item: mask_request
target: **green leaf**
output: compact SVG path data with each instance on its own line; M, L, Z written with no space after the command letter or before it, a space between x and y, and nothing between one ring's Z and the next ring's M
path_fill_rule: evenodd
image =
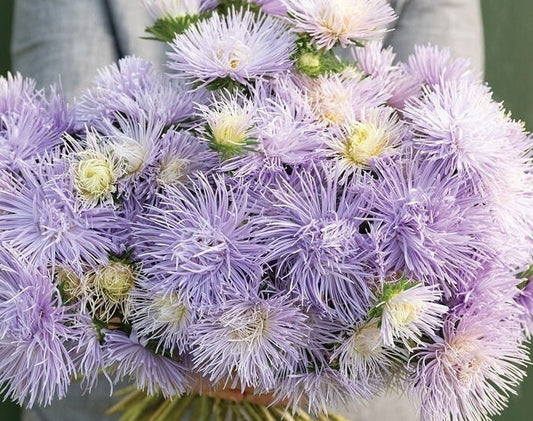
M204 19L210 15L209 13L201 13L203 14L178 16L172 16L168 15L162 18L156 20L153 26L147 27L145 31L153 35L153 37L148 37L146 38L167 42L172 42L176 35L184 33L187 29L201 20Z

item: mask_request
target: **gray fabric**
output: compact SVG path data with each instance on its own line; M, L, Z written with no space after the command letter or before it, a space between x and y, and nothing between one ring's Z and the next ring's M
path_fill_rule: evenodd
M472 67L479 72L484 72L484 46L481 5L479 0L396 0L396 6L401 15L397 23L396 30L392 32L386 41L394 47L398 60L403 61L413 52L413 46L417 44L430 44L449 47L453 56L470 58Z
M25 75L35 78L39 86L44 87L57 80L60 73L64 91L70 96L76 96L86 88L98 69L117 60L120 49L125 54L135 54L158 63L163 63L163 48L161 44L139 38L150 20L135 0L108 0L109 10L104 0L16 0L14 30L12 43L13 67ZM450 46L452 53L459 57L470 57L473 65L479 72L483 70L483 38L479 0L394 0L393 3L400 17L396 29L387 40L395 49L400 60L404 60L412 51L412 45L431 43L442 46ZM49 407L24 413L24 421L61 421L65 420L96 421L111 419L102 416L103 410L111 404L108 387L103 380L97 390L90 395L82 396L78 387L72 387L67 398ZM406 397L392 393L386 396L375 399L366 406L341 410L351 421L391 420L410 421L417 419L416 408ZM115 30L117 39L113 38Z
M135 54L158 63L163 61L163 46L155 41L140 39L146 27L151 21L148 15L136 0L108 0L110 13L104 0L48 0L44 1L26 0L15 0L14 21L12 39L12 57L13 69L20 71L23 75L33 77L39 86L46 87L58 81L60 75L62 87L69 97L78 96L89 84L96 74L98 69L119 59L117 44L125 55ZM114 38L113 28L115 27L118 39Z
M77 383L70 385L67 397L61 400L56 400L49 406L40 408L36 408L30 411L23 411L22 417L22 421L117 421L120 415L104 416L105 411L120 399L115 397L110 397L110 386L106 379L102 377L97 386L90 394L83 394L80 385ZM115 387L115 390L119 390L126 385Z

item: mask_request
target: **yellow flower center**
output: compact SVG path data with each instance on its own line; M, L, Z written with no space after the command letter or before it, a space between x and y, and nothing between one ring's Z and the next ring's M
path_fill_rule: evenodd
M304 53L298 58L299 62L299 63L302 68L307 70L310 71L318 69L320 66L320 57L316 54L308 53Z
M129 265L119 262L110 262L109 265L102 268L95 273L94 278L94 283L108 300L114 303L118 303L124 300L127 296L134 283L134 275L133 270Z
M394 326L399 327L404 327L408 326L418 318L419 308L412 303L407 301L397 302L392 301L386 304L386 309L387 313L393 321Z
M366 166L371 158L381 155L387 144L388 138L386 133L382 128L369 124L358 124L349 133L344 142L344 146L343 154L344 158L353 164Z
M217 117L210 125L214 142L223 145L241 145L245 143L248 137L248 129L249 117L244 113L233 113L221 112Z
M82 195L94 200L104 199L115 190L115 178L112 163L107 159L103 157L94 157L81 160L77 164L75 170L75 185L77 189Z

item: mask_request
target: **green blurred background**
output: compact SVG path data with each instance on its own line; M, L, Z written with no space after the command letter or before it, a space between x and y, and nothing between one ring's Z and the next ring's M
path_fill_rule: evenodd
M525 121L529 130L533 129L533 0L482 0L486 49L486 80L493 89L495 97L498 101L503 101L506 108L512 112L514 118ZM516 397L511 398L510 406L504 411L503 415L494 419L500 421L528 421L533 419L533 366L528 369L528 379L520 388ZM0 75L4 75L10 69L9 46L13 0L0 0ZM18 407L4 402L0 407L0 421L17 421L19 417ZM386 421L412 421L410 420L382 420Z

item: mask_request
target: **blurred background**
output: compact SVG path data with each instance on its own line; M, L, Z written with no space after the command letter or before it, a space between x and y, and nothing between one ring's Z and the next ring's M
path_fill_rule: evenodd
M533 0L482 0L485 35L486 67L485 78L494 91L494 96L497 101L503 101L506 109L512 111L513 118L525 121L528 130L533 130L533 44ZM529 367L527 380L518 391L518 396L512 397L509 406L500 417L493 419L497 421L528 421L532 419L533 409L533 367ZM9 49L13 0L0 0L0 75L5 75L10 68ZM0 404L0 421L18 421L20 412L18 407L8 402ZM413 421L411 420L389 420L393 421Z

